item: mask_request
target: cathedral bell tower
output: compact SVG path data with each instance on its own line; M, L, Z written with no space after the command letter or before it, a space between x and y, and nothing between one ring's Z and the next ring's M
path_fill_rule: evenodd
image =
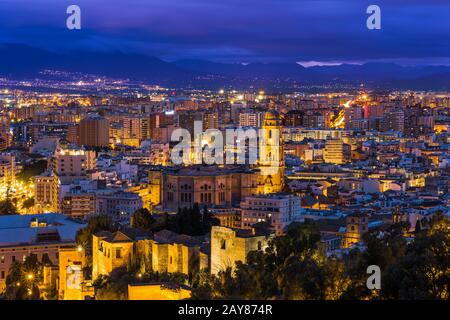
M282 135L282 128L280 116L277 111L271 109L266 112L260 133L259 142L259 161L258 166L261 171L261 178L258 190L258 193L265 193L263 194L280 192L283 190L284 182L284 172L285 168L283 142Z

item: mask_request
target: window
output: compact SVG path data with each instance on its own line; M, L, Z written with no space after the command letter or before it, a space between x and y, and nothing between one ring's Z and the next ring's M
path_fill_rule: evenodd
M172 256L170 256L170 264L174 263L173 262Z
M12 256L11 258L13 263L14 261L15 263L16 258L15 260L15 256Z
M0 259L0 263L5 263L5 256L1 256Z
M226 249L226 240L222 239L221 242L221 249L224 250Z
M261 250L262 249L262 245L261 241L258 241L258 250Z
M0 274L0 279L5 279L5 271L1 271Z
M120 259L121 257L121 248L117 248L116 251L116 259Z

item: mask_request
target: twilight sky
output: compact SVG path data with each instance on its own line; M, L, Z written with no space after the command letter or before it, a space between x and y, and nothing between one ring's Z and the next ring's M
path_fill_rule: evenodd
M377 60L398 62L404 64L450 64L450 0L214 0L0 0L0 43L10 42L27 44L56 51L83 49L108 51L117 50L128 52L138 52L170 60L194 58L228 62L277 61L316 61L329 63L342 62L360 62ZM66 30L66 8L72 4L80 5L82 15L82 29L75 31ZM366 25L366 8L372 4L380 5L382 12L382 30L367 30Z

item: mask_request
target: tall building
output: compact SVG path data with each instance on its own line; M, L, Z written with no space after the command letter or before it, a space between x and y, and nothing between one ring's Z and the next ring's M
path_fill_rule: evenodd
M241 221L243 229L250 229L255 224L259 222L268 222L275 229L276 235L281 235L284 233L285 227L295 221L300 221L302 210L300 197L293 194L288 194L280 193L278 194L257 195L244 198L246 199L241 204Z
M328 163L339 164L344 164L346 161L344 145L343 141L339 139L331 139L326 141L326 143L323 155L324 162Z
M79 134L80 132L80 140L79 138L80 145L86 146L97 147L107 147L109 144L109 121L105 118L95 115L97 116L89 116L80 121Z
M91 151L79 150L67 149L63 149L57 151L53 160L53 170L63 184L69 183L74 180L84 178L86 175L86 171L95 167L95 152Z
M59 181L58 177L51 172L48 172L34 177L35 195L35 207L37 213L54 212L58 212L58 199Z
M382 119L381 127L381 131L393 131L402 132L404 131L405 119L405 115L403 110L398 108L394 109L392 109L385 113L385 114Z
M67 129L67 135L66 140L70 143L71 143L79 145L80 143L80 125L78 124L72 124L74 125L69 125Z
M0 183L5 184L13 183L15 180L16 171L16 167L15 156L5 153L4 154L0 154Z
M62 213L71 217L83 219L89 216L96 214L96 199L95 194L91 193L83 192L70 192L63 195L62 206Z
M217 112L205 112L203 115L203 130L214 129L219 129L219 116Z
M179 127L183 129L188 130L191 135L192 138L194 134L194 129L195 121L202 121L202 114L197 112L190 112L188 113L183 113L178 115L178 123Z
M242 127L260 127L262 123L262 116L263 114L261 112L247 111L239 114L239 126Z
M302 126L303 124L304 111L298 110L289 110L284 116L284 123L286 127L295 127Z
M10 121L9 117L2 115L0 117L0 151L4 150L11 146L12 138L10 131Z
M356 105L352 105L345 109L344 108L345 129L359 129L360 125L359 126L359 121L364 118L364 111L363 107Z
M305 113L305 114L303 118L303 125L307 128L322 129L326 128L326 119L324 115L321 113L310 110Z
M262 183L259 189L259 193L265 193L263 194L282 192L284 185L284 171L285 167L284 158L283 139L281 121L280 117L277 111L272 109L266 112L262 127L260 139L260 146L258 167L261 173Z

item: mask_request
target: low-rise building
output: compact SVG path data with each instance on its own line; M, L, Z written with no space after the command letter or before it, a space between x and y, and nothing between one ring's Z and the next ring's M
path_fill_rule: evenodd
M273 232L269 230L255 226L251 229L235 229L218 226L213 226L211 232L211 273L216 274L221 271L225 271L228 268L234 269L237 261L245 262L250 251L263 250L267 247L269 241L273 236Z
M116 269L127 267L130 262L140 258L145 264L145 269L163 273L167 272L174 273L192 274L208 267L209 263L208 255L203 248L203 239L179 234L166 230L155 233L153 238L139 230L128 228L114 233L106 232L101 232L93 236L93 271L92 276L94 280L100 275L107 275Z
M75 238L78 231L87 225L60 214L37 214L35 215L22 215L0 216L0 293L5 287L5 282L11 266L15 261L22 262L32 254L36 255L39 261L42 261L44 255L56 266L59 261L59 250L62 246L75 245Z
M295 195L286 193L276 193L274 194L258 195L247 197L245 199L241 204L241 218L242 228L249 229L255 224L259 222L269 222L274 228L277 235L282 235L286 226L295 221L300 221L302 218L301 198Z

